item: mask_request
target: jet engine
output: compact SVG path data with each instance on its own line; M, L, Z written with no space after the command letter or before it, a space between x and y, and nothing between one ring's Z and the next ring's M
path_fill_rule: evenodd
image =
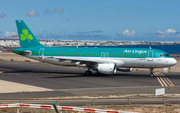
M117 69L116 65L113 63L108 63L110 64L106 63L108 64L98 64L97 69L98 72L104 74L115 74L117 70Z
M119 67L118 66L117 70L123 72L131 72L132 70L132 68Z

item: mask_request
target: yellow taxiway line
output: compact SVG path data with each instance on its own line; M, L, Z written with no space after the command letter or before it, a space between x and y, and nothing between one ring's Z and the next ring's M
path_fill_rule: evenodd
M162 73L157 72L159 73L154 73L154 74L161 85L162 86L171 86L169 85L174 86L176 86Z

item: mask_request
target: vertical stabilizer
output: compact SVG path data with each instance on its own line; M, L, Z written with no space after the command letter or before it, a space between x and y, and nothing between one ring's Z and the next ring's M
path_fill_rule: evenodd
M24 48L32 46L43 46L34 35L28 27L23 20L16 20L16 22L19 38L21 47Z

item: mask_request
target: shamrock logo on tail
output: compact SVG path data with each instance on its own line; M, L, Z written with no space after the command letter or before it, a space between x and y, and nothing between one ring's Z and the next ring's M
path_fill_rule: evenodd
M28 30L27 29L23 29L22 32L21 36L20 34L20 39L23 41L27 39L30 43L31 41L29 40L33 40L33 38L31 34L28 34Z

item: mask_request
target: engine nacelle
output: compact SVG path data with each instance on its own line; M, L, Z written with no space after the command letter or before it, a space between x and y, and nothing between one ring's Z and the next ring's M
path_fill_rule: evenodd
M132 68L130 68L118 67L117 70L123 72L131 72L132 70Z
M116 65L114 63L110 63L108 64L99 64L97 67L98 72L104 74L115 74L117 70Z

